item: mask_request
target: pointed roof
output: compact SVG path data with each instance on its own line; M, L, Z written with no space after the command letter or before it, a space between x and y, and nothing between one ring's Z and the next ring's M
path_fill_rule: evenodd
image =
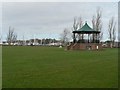
M87 21L84 26L80 29L77 30L80 31L96 31L94 30L89 26L88 27Z
M87 23L87 21L84 26L76 31L73 31L73 33L100 33L100 31L97 31L91 28Z

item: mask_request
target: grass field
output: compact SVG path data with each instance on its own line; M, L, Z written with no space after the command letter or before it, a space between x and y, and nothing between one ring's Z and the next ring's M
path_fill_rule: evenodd
M0 89L2 89L2 46L0 44Z
M101 51L65 51L64 48L52 47L27 47L23 46L9 47L5 46L4 48L3 46L3 54L2 52L3 60L3 84L2 82L3 88L113 88L118 87L118 53L117 49L105 49Z

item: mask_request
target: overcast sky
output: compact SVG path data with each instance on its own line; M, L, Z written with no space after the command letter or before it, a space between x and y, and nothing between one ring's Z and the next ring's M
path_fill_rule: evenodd
M63 28L68 28L72 33L71 29L73 24L73 21L74 17L78 17L81 16L83 20L83 22L87 21L89 26L93 27L91 21L94 14L95 16L97 8L100 7L102 11L102 20L103 26L102 30L104 31L104 39L107 39L107 31L109 19L113 16L114 16L117 23L118 18L118 3L116 2L75 2L5 2L3 3L2 4L2 29L3 41L4 39L5 41L7 32L8 32L9 26L13 27L18 36L18 39L23 39L23 36L24 34L24 38L27 39L34 38L35 35L35 38L54 38L59 39L60 35L60 33L65 29Z

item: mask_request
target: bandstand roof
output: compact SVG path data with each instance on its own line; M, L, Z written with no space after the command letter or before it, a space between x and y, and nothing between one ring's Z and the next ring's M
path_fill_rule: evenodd
M80 33L87 34L96 33L100 33L100 31L96 31L90 27L87 23L87 21L84 26L82 28L72 32L75 33Z

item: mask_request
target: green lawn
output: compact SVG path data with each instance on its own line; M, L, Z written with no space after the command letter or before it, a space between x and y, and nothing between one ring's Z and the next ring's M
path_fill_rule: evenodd
M0 46L0 89L2 89L2 46Z
M65 51L64 48L52 47L30 47L22 46L10 47L4 46L2 55L3 57L3 65L2 63L3 69L3 84L2 82L3 88L50 88L100 88L113 88L118 87L118 53L117 49L106 49L99 51Z

